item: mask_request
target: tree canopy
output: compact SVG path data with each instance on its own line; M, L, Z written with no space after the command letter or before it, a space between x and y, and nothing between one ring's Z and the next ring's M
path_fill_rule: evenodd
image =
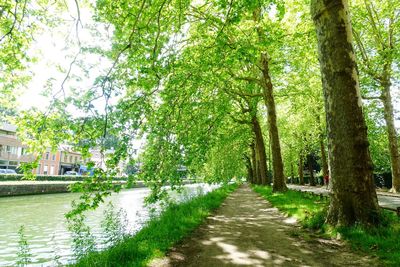
M74 57L61 87L72 92L68 97L54 96L49 107L45 111L33 110L22 112L17 120L22 139L37 153L48 147L55 149L59 144L68 142L86 158L90 158L90 148L99 148L103 153L112 142L115 151L106 163L107 168L96 173L98 177L90 182L88 199L95 195L95 204L110 188L111 176L118 172L119 162L137 161L141 172L130 179L144 180L152 189L151 201L159 200L165 193L163 186L170 183L173 187L182 185L182 168L187 169L187 177L213 182L228 181L234 177L246 177L251 183L272 184L275 191L286 191L286 177L300 176L302 181L306 159L317 158L324 177L328 172L327 146L333 136L326 129L334 113L325 113L327 90L323 91L317 49L318 41L308 1L261 0L201 1L179 0L100 0L93 3L74 1L78 15L75 19L77 31L81 26L80 7L91 9L93 23L91 31L94 36L106 39L111 43L77 41L80 54L96 56L107 60L90 88L80 88L75 82L85 79L89 73L88 63ZM386 172L394 169L393 188L397 191L396 156L398 138L395 126L396 111L391 96L398 81L399 55L399 7L396 1L357 1L350 2L352 30L364 107L365 120L368 126L369 147L375 171ZM26 76L19 73L31 66L27 51L41 25L51 28L63 22L51 18L46 2L25 0L25 2L6 2L1 8L0 71L5 74L0 77L0 92L1 110L12 103L12 90L27 83ZM142 139L146 150L135 160L130 150L133 139ZM61 6L52 10L65 13L65 8ZM38 160L26 167L27 172L37 164ZM316 183L311 167L311 184ZM72 75L71 68L83 70ZM346 6L347 1L331 1ZM72 105L77 112L71 113Z

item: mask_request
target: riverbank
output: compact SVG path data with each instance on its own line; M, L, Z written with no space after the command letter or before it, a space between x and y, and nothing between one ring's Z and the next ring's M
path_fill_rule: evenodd
M66 193L70 192L70 186L80 181L2 181L0 184L0 197L6 197L17 196L30 195L47 194L62 193ZM127 183L123 181L116 181L114 185L122 185ZM136 186L139 187L146 187L142 182Z
M211 212L220 206L227 196L237 188L237 185L226 185L213 191L184 203L169 206L159 217L151 220L135 235L106 250L89 254L78 262L75 266L144 266L149 263L152 259L161 257L174 245L200 225Z
M0 197L22 196L25 195L49 194L60 193L66 193L70 192L70 186L75 183L79 182L81 181L46 181L26 180L21 181L0 181ZM136 181L135 183L129 186L129 188L142 188L147 187L143 181ZM126 181L114 181L113 183L117 186L122 186L126 184ZM191 180L186 180L182 182L185 185L195 183Z
M300 192L291 190L284 193L272 193L271 187L257 186L253 186L254 190L272 203L272 205L292 218L296 218L302 227L313 231L308 236L316 239L322 237L337 240L338 238L346 240L351 246L354 251L360 251L369 255L376 256L381 260L380 266L398 266L400 259L400 222L395 213L383 210L382 215L383 225L376 228L363 228L359 226L338 228L333 228L325 223L325 219L328 205L328 201L320 198L319 196L314 196Z

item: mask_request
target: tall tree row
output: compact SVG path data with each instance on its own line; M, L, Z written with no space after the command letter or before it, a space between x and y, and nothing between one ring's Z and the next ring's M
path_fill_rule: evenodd
M188 176L216 182L247 176L248 181L255 184L273 184L273 191L286 191L286 177L298 176L300 184L304 184L304 167L308 164L311 185L318 183L313 176L313 161L318 160L324 176L331 169L333 195L328 218L332 224L374 223L379 216L372 176L373 165L368 147L367 130L362 107L362 97L369 99L365 110L384 111L383 121L386 125L393 177L393 190L398 190L398 146L395 126L391 86L398 78L395 73L398 66L398 15L396 11L397 2L381 3L355 0L351 8L354 20L354 29L350 24L348 3L344 0L312 0L311 19L308 1L258 0L219 1L141 0L135 3L129 0L99 0L94 7L94 20L111 31L111 46L95 43L83 45L82 51L107 58L110 64L95 81L94 85L83 93L69 98L68 103L56 102L63 107L57 114L30 114L21 125L27 139L62 129L63 138L87 155L90 147L104 147L108 136L113 135L118 148L108 163L111 170L121 161L130 160L130 140L135 137L145 140L146 151L139 158L141 170L138 179L143 179L154 190L150 198L155 201L165 196L163 186L169 183L174 187L182 184L182 168ZM7 45L0 53L1 60L10 57L12 43L8 34L0 41ZM65 112L65 106L71 104L88 116L74 117ZM105 101L102 111L93 111L93 103L97 98ZM62 143L62 137L52 141L45 138L40 147ZM13 28L12 17L9 13L1 31ZM381 154L382 142L372 150L374 160ZM382 135L371 126L369 136ZM25 46L31 40L22 38L20 48ZM1 64L1 68L6 70L8 79L14 74ZM368 112L368 124L372 121L372 113ZM22 62L14 60L17 70ZM318 42L319 62L315 51ZM41 126L35 128L35 117ZM356 60L360 63L360 74L357 68ZM356 45L356 54L353 50L353 41ZM107 177L106 170L100 174Z

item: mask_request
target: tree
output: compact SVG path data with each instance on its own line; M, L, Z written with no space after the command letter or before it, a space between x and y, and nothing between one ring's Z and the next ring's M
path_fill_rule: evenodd
M399 146L397 138L397 134L394 122L394 113L391 89L395 75L394 70L399 67L400 41L400 18L398 14L400 6L399 2L391 0L373 3L367 0L361 1L354 1L352 7L353 14L352 19L354 26L353 30L357 53L359 60L361 73L364 77L363 82L365 83L363 87L365 94L364 98L368 100L378 99L383 105L383 111L386 127L391 164L392 176L392 192L400 192L400 161Z
M321 66L322 80L324 92L328 139L328 143L332 182L332 189L331 200L327 220L334 225L352 225L358 222L365 224L374 224L378 223L379 208L372 175L372 163L368 148L367 130L362 111L362 105L354 51L353 52L351 26L348 13L348 0L312 0L311 5L311 14L316 28L318 41L318 52Z

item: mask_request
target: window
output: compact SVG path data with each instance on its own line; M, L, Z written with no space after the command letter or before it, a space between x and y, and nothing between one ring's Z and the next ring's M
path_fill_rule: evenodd
M56 157L56 155L54 153L52 156L52 160L55 161Z
M44 165L43 174L46 175L48 174L48 166L46 165Z
M0 130L0 134L5 135L13 135L14 137L15 133L13 132L4 130Z
M54 166L53 164L50 168L50 175L54 175Z
M72 163L72 156L69 157L69 162Z
M36 174L40 174L41 164L39 164L36 172L38 173Z
M6 152L8 153L17 155L18 151L18 147L12 146L8 146L7 144L6 148Z
M47 152L46 153L45 159L48 160L49 158L49 154L51 153Z
M75 156L75 163L77 163L78 158L79 157Z
M64 162L67 162L68 161L68 157L66 153L64 157Z

